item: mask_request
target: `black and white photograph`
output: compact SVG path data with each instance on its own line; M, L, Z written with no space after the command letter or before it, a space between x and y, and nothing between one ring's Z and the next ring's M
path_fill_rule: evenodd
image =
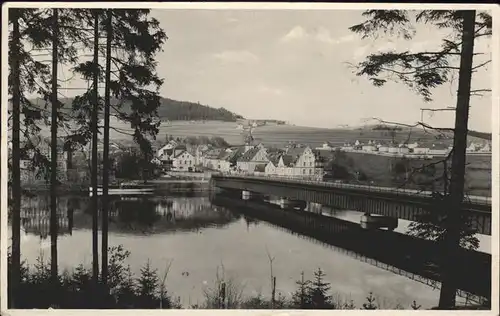
M499 315L498 237L499 41L497 21L499 8L492 5L417 5L403 4L277 3L11 2L2 7L1 270L1 313L17 310L225 309L236 310L405 310L482 310Z

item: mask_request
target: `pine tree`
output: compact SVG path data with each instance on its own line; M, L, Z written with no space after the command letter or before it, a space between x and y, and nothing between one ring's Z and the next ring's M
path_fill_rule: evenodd
M376 306L376 301L375 296L374 298L372 291L371 293L370 291L369 296L366 297L366 301L367 302L363 303L363 309L368 310L373 310L378 309L377 304Z
M294 308L301 309L307 309L311 308L311 298L310 293L311 281L304 278L304 273L302 270L301 275L301 279L298 281L296 281L298 288L292 295L292 304Z
M160 104L159 89L163 83L155 71L156 66L155 55L161 50L166 37L165 32L160 28L157 20L149 17L150 10L108 10L106 12L106 26L107 42L106 46L105 95L104 157L103 192L103 223L107 221L108 203L107 192L104 187L108 185L109 159L109 120L111 109L115 110L115 114L120 120L128 122L133 130L132 137L139 146L143 155L142 164L149 172L153 154L150 140L156 138L160 122L158 116L157 110ZM103 228L103 258L103 277L107 274L106 260L107 238L107 224ZM110 98L111 94L117 99L117 103L112 105ZM114 47L115 54L111 54ZM110 78L113 73L115 79ZM112 69L112 63L116 68Z
M57 76L51 76L51 67L37 57L50 55L50 51L57 54L57 58L53 58L50 62L61 63L74 62L76 52L67 41L74 39L77 34L74 29L67 27L76 23L71 23L73 16L64 14L55 20L51 9L38 9L10 8L9 12L9 23L12 27L9 38L9 93L12 98L12 117L9 122L12 127L12 208L13 212L12 225L12 288L15 294L18 283L20 246L19 238L20 226L20 209L21 195L19 162L22 157L31 161L30 169L38 169L37 175L49 180L49 171L57 172L56 168L50 166L50 161L46 153L41 151L38 145L41 139L39 133L41 129L40 124L48 124L54 122L52 129L53 135L57 136L57 127L66 124L63 115L59 110L60 105L55 98L51 97L57 89ZM52 271L54 282L57 275L57 262L56 245L57 233L52 214L51 236L52 242ZM34 102L26 97L25 93L38 94L45 104L39 104L38 100ZM57 182L52 179L50 188L55 189ZM52 103L52 111L47 111L48 103ZM53 42L56 29L58 29L57 40ZM12 305L15 295L10 295ZM49 93L51 82L53 94ZM56 143L53 136L52 146ZM56 159L51 159L54 165ZM66 9L59 9L65 13Z
M156 269L152 269L149 259L145 266L141 269L141 273L140 277L137 281L137 289L140 300L141 308L155 308L158 300L158 287L160 283L158 275Z
M330 283L324 281L325 276L326 276L324 272L319 268L314 274L314 280L311 285L309 290L311 301L311 305L313 309L328 309L336 307L331 302L332 297L328 293L330 290Z
M401 10L368 10L362 14L368 19L360 24L350 27L351 31L362 34L363 37L373 36L381 32L386 33L397 34L408 40L412 38L413 24L424 23L440 29L447 29L451 31L450 35L442 39L442 48L436 51L405 52L379 52L368 56L366 60L357 65L357 76L367 76L375 86L382 86L390 80L401 82L423 97L424 101L432 101L432 89L450 81L451 75L458 72L459 77L455 115L455 127L451 129L436 128L422 122L410 126L420 126L441 132L446 131L453 131L453 149L449 156L452 160L449 192L445 193L446 205L446 219L434 233L427 234L443 240L442 284L439 307L443 309L452 308L455 304L457 275L455 269L457 251L463 238L475 239L474 233L461 210L464 197L464 182L470 96L492 91L489 89L471 89L471 74L488 65L491 59L481 61L473 65L473 59L479 57L479 53L474 53L474 42L481 37L492 37L492 18L488 13L471 10L424 10L417 12ZM429 225L422 227L416 225L416 229L433 229ZM459 66L454 66L458 60Z

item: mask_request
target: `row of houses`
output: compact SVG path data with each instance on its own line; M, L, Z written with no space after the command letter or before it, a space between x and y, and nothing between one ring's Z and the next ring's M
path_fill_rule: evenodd
M198 146L195 148L187 148L183 145L171 146L174 144L170 144L168 152L165 145L158 151L156 161L163 163L169 163L173 170L182 171L193 171L199 168L203 168L226 173L233 173L298 177L315 177L323 174L323 168L326 161L326 155L320 151L314 150L307 146L293 146L283 149L269 149L261 144L254 146L248 144L244 146L227 148L212 148L208 146Z
M402 143L390 142L388 143L372 141L371 140L366 143L362 143L357 140L353 143L345 143L340 146L335 146L327 141L320 147L316 149L320 150L334 150L339 149L343 151L349 151L392 154L407 155L434 155L438 156L448 154L453 147L446 144L440 143L420 143L416 142L412 143ZM472 142L467 149L467 153L491 153L491 145L488 143L482 145L477 143Z

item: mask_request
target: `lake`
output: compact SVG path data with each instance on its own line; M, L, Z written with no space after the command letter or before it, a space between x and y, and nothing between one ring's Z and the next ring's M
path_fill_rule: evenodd
M414 299L425 308L438 305L439 292L428 286L360 261L330 246L290 232L265 222L252 219L239 212L237 207L220 207L212 204L207 196L184 196L174 195L169 197L126 198L114 200L110 211L109 246L121 245L131 253L127 263L136 275L147 261L163 275L167 265L171 263L167 281L168 291L175 297L179 296L183 305L201 304L204 299L204 291L213 285L218 274L222 273L240 287L245 296L261 294L270 298L270 264L268 255L273 256L273 272L277 279L276 291L288 297L296 288L296 281L303 270L307 278L312 278L315 270L319 267L326 273L326 280L331 282L331 294L353 299L357 307L361 305L370 291L378 298L382 308L392 308L398 303L407 309ZM58 240L59 266L61 270L71 270L81 263L90 268L92 259L90 199L85 196L68 196L61 196L58 202L60 233ZM50 200L48 194L22 198L22 239L21 248L22 258L32 265L40 255L48 261L50 255L50 241L48 220ZM316 205L323 214L358 223L361 213L335 210ZM491 253L490 236L480 236L480 251ZM404 232L409 224L405 221L400 221L397 231Z

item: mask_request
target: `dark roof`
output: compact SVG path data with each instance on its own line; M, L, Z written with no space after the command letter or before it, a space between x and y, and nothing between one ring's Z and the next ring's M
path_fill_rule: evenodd
M233 154L233 152L221 151L220 156L219 154L218 159L223 160L229 160L229 159Z
M306 147L295 147L297 148L292 148L288 149L285 155L285 156L289 156L291 158L286 158L289 163L295 163L304 152L305 148ZM284 161L285 165L290 165L285 162L285 158Z
M279 164L279 158L280 160L281 154L279 153L272 153L268 155L268 158L273 165L277 166L278 162Z
M176 152L178 150L185 150L187 149L186 145L182 144L180 144L176 146L175 148Z
M236 163L239 158L242 157L243 154L245 149L244 147L239 147L231 153L230 154L227 158L232 164Z
M208 150L205 155L205 158L212 159L218 159L223 152L224 154L224 150L222 149L210 149L212 150Z
M282 155L281 157L283 160L284 165L288 167L293 165L292 164L297 160L295 159L293 159L295 158L289 155L285 154L286 155Z
M189 155L194 156L187 151L185 150L181 152L176 155L175 154L175 158L177 158L183 154L186 153L191 154Z
M242 155L239 161L244 162L248 162L252 160L255 156L261 149L259 148L254 148L250 149Z

